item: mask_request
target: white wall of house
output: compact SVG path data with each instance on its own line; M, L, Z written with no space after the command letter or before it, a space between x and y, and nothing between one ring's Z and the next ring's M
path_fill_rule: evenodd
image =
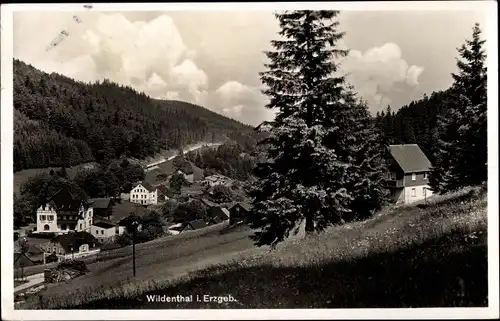
M405 187L404 190L404 202L407 203L412 203L418 201L423 200L427 197L428 198L432 195L432 191L430 189L429 185L419 185L417 186L413 186Z
M148 205L153 204L153 205L158 203L158 191L156 188L155 190L151 192L147 189L141 184L139 184L131 190L130 195L130 202L139 204Z
M114 226L109 228L103 228L98 226L92 225L91 228L91 232L90 232L94 237L99 238L107 238L114 237L116 234L116 229Z
M86 210L82 206L80 209L80 213L82 213L82 218L78 219L76 226L76 231L81 231L90 232L90 229L93 223L93 209L94 208L90 207Z
M84 217L79 219L78 219L74 229L71 229L70 225L65 223L62 224L58 223L58 219L57 212L48 204L44 205L46 206L41 206L37 211L37 233L43 232L50 233L63 234L73 230L80 231L89 231L91 226L93 222L93 208L89 207L86 211L82 205L79 212ZM68 216L76 216L74 215L62 215L63 220Z
M37 213L37 228L36 232L38 233L42 232L49 233L58 233L59 231L57 220L57 213L54 208L47 204L38 208Z

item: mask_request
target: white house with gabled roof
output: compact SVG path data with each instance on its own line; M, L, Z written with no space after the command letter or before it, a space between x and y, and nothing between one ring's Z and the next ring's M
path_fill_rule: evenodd
M158 204L158 189L150 184L146 182L138 182L132 189L130 193L130 202L143 205L154 205Z

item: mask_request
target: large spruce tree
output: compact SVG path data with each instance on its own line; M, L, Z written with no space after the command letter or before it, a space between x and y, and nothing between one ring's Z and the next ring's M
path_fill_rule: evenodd
M440 194L466 186L478 185L487 180L487 70L485 66L486 55L483 46L486 41L481 39L481 30L478 24L475 24L471 40L467 40L458 50L460 58L457 59L458 73L452 74L454 82L450 90L445 115L439 119L438 144L436 151L436 160L431 174L430 181L432 188Z
M347 51L338 48L337 43L345 34L338 31L337 11L288 11L275 15L279 22L281 40L271 41L275 51L265 52L271 63L266 64L268 71L260 73L262 82L268 87L264 92L270 100L266 107L277 111L276 118L257 127L268 135L261 143L267 147L267 161L257 165L255 172L258 179L250 193L253 198L253 209L249 219L250 226L257 230L253 237L257 245L275 245L283 240L305 220L305 229L307 234L322 230L329 226L353 217L351 209L354 200L373 199L362 191L373 191L373 188L361 173L369 164L356 161L364 151L358 143L363 140L360 132L354 132L358 118L361 114L350 89L346 88L344 76L338 76L338 66L334 59L348 55ZM354 192L348 188L357 188Z

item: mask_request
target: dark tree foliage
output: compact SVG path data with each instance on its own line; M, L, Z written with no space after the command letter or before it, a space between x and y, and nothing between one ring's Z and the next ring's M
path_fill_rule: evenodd
M144 179L146 174L140 165L130 163L128 160L123 159L121 160L115 160L106 166L103 164L91 169L80 169L75 176L74 180L79 186L83 188L90 197L109 197L118 196L122 192L129 192L131 189L133 184Z
M467 40L458 50L460 58L457 59L458 73L452 75L454 80L448 99L444 116L439 118L439 129L437 133L438 141L436 153L436 159L430 181L433 190L442 193L455 190L465 186L480 185L487 180L487 69L485 65L486 55L483 47L485 42L481 37L481 31L479 24L475 24L471 40Z
M88 197L84 190L77 184L73 181L56 175L52 176L46 173L36 175L20 186L20 196L15 195L14 200L14 215L17 220L31 221L35 218L37 208L58 191L62 189L69 189L74 196L83 200L87 200Z
M268 71L260 73L262 82L268 87L264 92L270 100L266 107L279 110L273 121L263 123L258 129L267 135L260 143L267 148L267 159L257 165L255 172L257 179L250 194L253 199L253 209L249 219L250 226L257 230L253 237L257 245L275 245L286 238L304 220L307 234L323 230L330 225L340 223L355 216L351 213L354 199L360 202L356 208L362 204L371 207L379 190L378 181L368 182L376 162L368 165L359 162L362 154L371 154L374 159L377 153L362 145L373 132L357 122L365 118L351 89L347 87L343 76L334 76L339 69L333 59L347 55L347 51L339 49L336 44L344 35L337 31L336 11L306 11L288 11L276 14L281 30L282 40L271 41L275 51L265 52L271 63L266 64Z
M242 145L234 143L226 143L215 149L206 149L199 153L189 153L188 156L191 161L197 166L205 170L205 175L220 174L234 179L243 180L248 179L253 172L253 168L255 167L255 156L252 156Z
M182 187L187 185L189 183L186 179L183 174L177 172L173 174L170 180L169 185L173 192L180 194Z
M179 204L174 213L173 214L173 222L179 223L186 222L199 219L204 219L206 216L206 207L199 199L194 199L187 202Z
M162 148L170 149L201 141L222 140L235 135L252 136L251 127L227 118L195 105L176 101L162 101L153 99L128 87L117 85L107 80L90 84L78 82L58 74L47 74L15 59L14 64L14 106L15 110L14 161L15 172L23 169L62 166L68 167L95 160L100 163L107 163L111 160L123 156L142 158L158 153Z
M234 201L235 196L232 189L230 187L222 185L216 185L213 189L213 194L212 198L218 203L226 203Z
M437 143L438 117L443 114L450 90L446 90L431 93L430 97L426 95L421 99L410 103L402 107L395 113L388 109L376 115L375 120L377 127L381 129L385 144L406 144L417 143L432 163L434 163Z

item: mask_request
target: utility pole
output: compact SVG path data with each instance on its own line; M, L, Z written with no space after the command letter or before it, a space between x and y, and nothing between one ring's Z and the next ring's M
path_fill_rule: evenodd
M134 277L136 276L136 272L135 255L135 246L136 232L138 223L139 222L135 221L133 222L132 223L132 230L133 238L132 236L133 248L133 275Z

